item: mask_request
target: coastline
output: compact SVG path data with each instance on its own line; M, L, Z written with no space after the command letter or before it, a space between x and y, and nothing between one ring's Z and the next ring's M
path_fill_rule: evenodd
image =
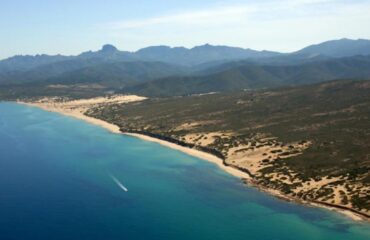
M89 117L78 111L68 111L65 109L50 107L40 104L17 101L18 104L27 105L27 106L36 107L49 112L54 112L67 116L79 119L89 123L92 124L99 126L108 130L113 133L117 134L121 133L120 129L118 126L96 118Z
M85 122L99 126L115 134L121 134L160 144L166 147L180 151L187 154L210 162L217 165L221 169L235 177L242 179L245 184L255 187L261 191L265 192L278 198L287 201L303 204L307 206L324 208L328 210L340 213L350 218L355 221L370 221L370 218L366 216L366 214L357 213L356 210L342 208L334 206L328 206L327 204L318 202L311 202L288 196L285 195L276 190L263 187L255 183L254 182L252 176L245 172L234 167L225 165L223 159L220 158L208 153L199 150L178 145L174 143L148 136L143 134L122 132L119 126L96 118L90 117L77 110L74 111L36 103L17 101L18 104L39 108L49 112L53 112L85 121Z
M322 202L317 202L319 201L313 202L304 200L285 195L281 193L277 190L267 188L257 184L252 181L245 181L245 184L256 188L261 191L285 201L292 202L303 205L309 207L321 208L326 209L330 211L336 212L345 216L353 220L358 222L361 221L370 222L370 217L367 215L363 213L357 212L356 210L347 208L345 207L333 205Z
M211 154L194 149L177 145L177 144L151 137L141 134L134 133L130 133L122 132L122 134L139 138L143 140L148 141L155 142L167 147L180 151L192 156L211 162L215 164L221 169L230 174L238 178L245 179L251 179L250 175L235 168L228 166L224 165L223 160Z
M223 160L211 154L194 149L177 145L177 144L151 137L142 134L132 133L128 133L120 131L120 127L102 120L87 116L82 113L78 111L69 111L65 109L53 107L49 107L42 104L23 102L19 101L16 103L22 104L33 107L37 107L49 112L55 112L67 116L79 119L87 122L104 128L113 133L118 134L122 134L142 139L143 140L157 143L162 145L185 153L192 156L206 160L215 164L221 169L238 178L245 179L251 179L251 176L246 173L232 167L227 166L223 164Z

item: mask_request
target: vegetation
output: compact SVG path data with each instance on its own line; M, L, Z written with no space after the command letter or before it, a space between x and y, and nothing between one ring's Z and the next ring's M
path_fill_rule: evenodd
M349 206L367 213L370 209L370 195L366 192L370 190L370 81L333 81L321 84L272 90L248 91L156 99L150 99L142 102L125 105L113 105L91 109L87 114L120 125L124 131L136 131L155 134L187 142L186 137L193 134L197 141L209 133L219 132L224 133L208 146L224 155L227 163L243 170L249 169L227 161L229 150L239 146L239 151L255 151L260 148L279 146L278 150L272 150L270 154L277 154L276 158L266 157L259 164L264 165L255 177L256 182L261 185L280 190L286 194L306 200L312 200ZM340 202L334 202L334 187L343 187L347 194L340 192L339 197L343 195ZM309 186L311 181L322 184L316 189L312 186L304 190L303 185ZM295 145L301 146L310 143L309 147L302 152ZM323 182L326 178L333 179L329 185ZM281 176L277 179L271 176L276 173Z
M90 98L112 93L112 89L106 87L98 84L84 84L62 85L54 84L56 85L30 84L24 84L22 85L4 85L0 86L0 100L4 100L13 101L19 99L28 99L44 97L48 97L61 96L73 99Z
M269 88L279 86L300 85L316 83L335 79L358 78L366 78L370 77L370 56L356 56L347 58L324 60L295 65L285 65L281 66L271 65L261 65L245 62L228 63L217 67L218 71L213 67L207 70L202 71L203 75L183 76L179 77L175 76L164 78L138 84L124 88L124 92L139 94L140 95L161 97L185 95L212 92L234 91L242 89L254 89Z

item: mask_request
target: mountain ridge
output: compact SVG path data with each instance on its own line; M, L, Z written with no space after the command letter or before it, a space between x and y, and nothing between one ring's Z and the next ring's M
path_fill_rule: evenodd
M280 64L293 63L297 60L305 60L315 58L328 58L345 57L359 55L370 55L370 40L362 39L355 40L343 38L338 40L333 40L311 45L291 53L282 53L273 51L263 50L259 51L248 48L235 47L220 45L214 45L206 44L190 48L182 47L171 47L164 45L146 47L132 52L118 50L113 44L104 44L101 49L94 51L86 51L76 56L50 55L45 54L29 55L18 55L0 60L0 72L22 71L43 65L74 59L78 59L99 58L112 61L160 61L172 64L188 66L194 66L211 62L224 61L249 60L254 60L259 63L276 63Z
M340 39L309 46L297 52L286 54L268 51L259 51L235 47L221 46L215 46L207 44L190 48L181 47L153 46L141 49L135 52L121 51L111 44L104 44L100 50L84 52L76 56L48 55L24 56L16 56L0 61L0 85L45 84L91 84L98 83L105 87L112 87L117 90L125 89L130 92L142 93L148 95L178 95L219 91L231 91L237 89L251 89L291 85L306 84L329 80L348 78L368 78L370 68L368 59L370 52L370 40L359 39L361 40ZM341 57L336 57L344 54L351 56ZM339 45L341 52L337 51Z
M124 89L124 92L137 94L146 96L163 97L181 95L198 94L210 92L234 91L242 89L255 89L294 85L304 85L338 79L353 79L370 78L370 56L356 56L347 58L333 59L320 62L307 63L299 65L278 66L268 65L257 65L252 63L240 64L237 62L234 67L230 67L218 72L211 72L210 74L162 78L128 87Z

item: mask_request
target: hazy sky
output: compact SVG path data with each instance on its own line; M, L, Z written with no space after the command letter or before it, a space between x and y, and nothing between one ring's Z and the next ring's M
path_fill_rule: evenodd
M191 47L207 43L221 45L229 45L260 50L264 49L287 52L297 50L307 45L332 39L347 38L363 38L370 39L370 0L237 0L128 0L0 0L0 59L17 54L33 54L40 53L57 54L75 54L88 50L96 50L106 43L113 44L122 50L134 50L151 45L162 45Z

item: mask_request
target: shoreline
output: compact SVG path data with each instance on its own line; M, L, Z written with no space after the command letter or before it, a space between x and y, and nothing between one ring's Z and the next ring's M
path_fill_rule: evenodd
M293 202L297 204L303 205L307 207L321 208L324 209L341 214L357 222L361 221L370 223L370 216L364 213L358 212L357 210L351 209L346 207L328 203L317 201L308 201L301 199L285 195L274 189L270 189L255 183L253 181L245 181L245 184L257 188L259 191L264 192L275 197L283 200L289 202Z
M82 113L75 111L68 111L64 109L58 108L54 108L42 105L43 104L30 103L19 101L16 102L19 104L25 105L27 106L36 107L41 109L45 111L58 113L67 116L79 119L89 123L92 124L99 126L108 130L113 133L119 134L121 133L120 128L116 125L107 122L102 120L90 117L87 116Z
M215 164L220 168L230 174L238 178L245 179L251 179L250 175L235 168L227 166L223 164L223 160L209 153L194 149L186 147L181 146L170 142L141 134L124 132L121 131L119 126L107 122L96 118L90 117L78 112L71 112L61 108L53 108L40 104L23 102L19 101L17 103L33 107L37 107L49 112L55 112L67 116L79 119L106 129L111 132L117 134L121 134L134 137L139 138L146 141L154 142L166 147L174 149L195 157L211 162Z
M115 134L121 134L141 139L147 141L154 142L166 147L183 152L184 153L207 161L217 165L222 170L242 180L244 184L255 187L259 190L273 196L283 200L300 204L310 207L318 207L339 213L348 217L355 221L365 221L370 222L370 218L364 213L357 212L356 210L334 205L328 206L328 203L312 202L284 195L277 190L267 188L254 183L252 176L245 172L236 168L224 164L224 160L209 153L203 152L203 151L179 145L171 142L148 136L143 134L123 132L121 131L119 126L96 118L90 117L78 111L71 111L61 108L51 107L41 104L18 101L16 103L25 105L27 106L36 107L49 112L53 112L81 120L94 125L99 126Z
M209 153L208 153L195 149L181 146L174 143L159 139L152 137L147 136L143 134L120 132L123 134L128 136L132 136L147 141L154 142L172 149L174 149L195 157L200 158L215 164L221 169L230 174L238 178L245 179L252 179L250 175L235 168L228 166L224 165L223 160Z

